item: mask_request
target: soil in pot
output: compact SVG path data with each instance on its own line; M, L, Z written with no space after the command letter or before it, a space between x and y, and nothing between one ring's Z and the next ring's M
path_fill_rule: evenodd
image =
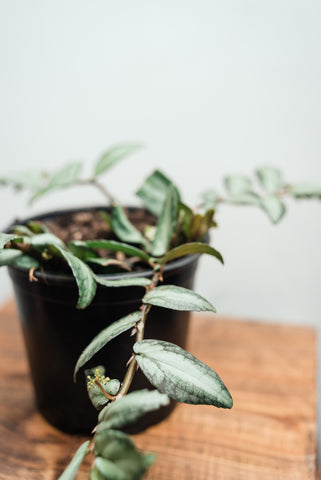
M112 322L140 308L142 293L141 287L109 288L98 286L96 295L91 305L83 310L76 310L78 291L75 281L68 270L57 273L49 270L35 272L37 282L29 282L27 271L16 267L8 267L14 285L35 391L36 401L40 411L50 423L62 430L71 433L90 433L97 421L97 412L91 404L87 394L83 372L79 373L76 385L72 381L74 366L80 354L95 335ZM53 214L37 217L40 221L45 221L49 228L66 243L69 239L112 238L110 231L102 221L97 207L91 216L91 210L57 212ZM145 337L169 341L177 344L184 348L186 344L189 316L189 312L180 312L153 307L147 323ZM130 333L126 332L111 342L88 363L87 368L103 365L106 369L106 374L111 378L123 379L127 362L131 355L134 338L130 339ZM192 289L198 255L177 259L166 266L164 272L164 283L174 284ZM138 431L165 418L175 408L174 403L148 415L131 431ZM119 275L151 277L152 273L137 262L135 272L111 273L108 278L119 278ZM141 210L131 211L131 219L142 231L147 222L155 221L154 217L149 217L147 221L143 219ZM138 370L131 389L153 388L143 374ZM57 267L52 264L52 270Z

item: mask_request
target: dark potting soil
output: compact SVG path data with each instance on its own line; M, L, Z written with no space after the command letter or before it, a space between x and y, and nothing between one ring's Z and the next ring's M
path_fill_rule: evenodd
M88 240L101 239L115 240L116 238L107 222L104 219L100 211L93 210L95 211L81 211L73 213L65 213L43 222L50 230L54 234L58 237L65 243L67 243L72 240L79 240L84 241ZM143 233L146 226L156 224L156 217L143 209L129 210L127 213L130 220L141 233Z
M66 244L70 241L81 241L102 239L109 240L119 240L115 235L99 210L94 210L90 211L81 211L64 213L47 220L40 220L47 226L51 232L59 238ZM157 220L155 216L143 209L131 209L126 212L132 224L143 234L146 226L156 225ZM116 259L122 261L125 257L123 253L99 249L100 250L96 250L100 257L105 258ZM114 273L125 270L116 265L110 265L108 268L91 265L94 270L101 273L105 272ZM46 264L49 270L64 270L68 271L68 267L60 262L53 261ZM138 271L146 268L146 265L137 259L130 267L130 270Z

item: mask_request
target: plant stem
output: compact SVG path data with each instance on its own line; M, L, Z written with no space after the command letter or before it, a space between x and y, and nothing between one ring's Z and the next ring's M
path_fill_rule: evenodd
M78 180L77 184L82 185L92 185L99 189L102 194L106 197L109 203L113 206L117 204L116 200L110 192L106 189L104 185L100 183L97 179L93 178L86 180Z
M136 360L133 358L129 365L120 389L116 397L118 399L119 399L126 395L130 387L138 367ZM142 308L142 314L140 322L137 325L136 342L143 340L145 327L146 322L148 314L152 306L148 304L144 304ZM162 271L155 271L153 275L151 283L148 288L148 290L155 288L162 277Z

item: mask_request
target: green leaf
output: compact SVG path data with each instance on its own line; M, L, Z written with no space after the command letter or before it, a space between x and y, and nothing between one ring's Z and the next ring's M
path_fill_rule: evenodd
M215 371L192 355L176 345L168 342L153 340L144 340L135 343L134 348L135 358L140 368L151 383L161 392L168 394L169 397L180 402L192 404L206 404L224 408L231 408L233 404L232 397L223 382Z
M77 284L79 292L79 298L77 304L77 308L82 309L87 307L91 302L95 295L96 291L96 284L92 270L88 266L75 256L71 253L57 245L53 246L59 251L61 255L67 262L72 271L72 272Z
M271 194L275 193L281 189L283 185L283 181L282 174L280 170L276 168L266 166L268 167L262 167L256 170L256 174L260 183L262 187L267 193Z
M121 471L128 476L127 478L131 480L139 480L147 468L152 464L155 459L155 455L145 454L137 450L132 440L123 432L115 430L106 430L95 436L95 455L96 455L110 461L115 465L120 468Z
M43 223L39 221L29 221L27 224L28 228L35 234L46 233L51 233L48 227Z
M168 190L168 194L164 203L163 209L159 217L156 229L155 237L152 246L152 255L158 257L164 255L168 248L170 244L171 239L175 230L177 220L178 202L177 194L172 185Z
M135 194L141 198L146 209L158 217L161 213L163 209L168 193L168 189L173 184L171 180L159 170L155 170L145 181L144 183ZM179 202L180 199L180 195L178 190L176 186L174 186L174 189Z
M143 236L129 220L124 210L121 206L118 205L113 208L112 213L112 227L114 232L121 241L126 242L139 244L146 245L146 240Z
M278 197L271 195L272 196L265 197L261 199L261 206L263 210L267 213L271 221L275 224L279 222L284 215L286 211L286 208L284 204Z
M6 185L10 185L16 188L22 189L24 188L33 191L40 189L44 183L46 176L45 172L31 171L22 172L5 176L0 178L0 184Z
M183 245L177 247L169 251L160 261L160 265L164 265L164 264L177 258L182 257L186 255L197 254L207 254L211 255L215 257L223 264L224 262L221 254L216 250L212 247L206 244L199 242L193 242L191 243L187 243Z
M74 380L76 379L76 375L79 369L87 362L102 348L110 341L122 333L132 328L136 323L140 321L141 317L141 312L137 311L126 316L114 322L99 333L90 343L81 354L79 358L75 367L74 374Z
M297 184L290 187L290 192L294 197L299 198L321 198L321 185L304 183L300 184Z
M32 237L30 239L30 245L35 248L41 250L49 246L53 246L61 248L65 248L65 245L58 237L51 233L39 233L41 234L36 234Z
M90 240L85 242L84 242L87 246L93 249L98 249L114 251L122 252L131 257L137 257L149 263L150 256L142 250L138 248L125 243L115 241L101 240Z
M75 454L72 460L66 469L63 473L59 478L58 480L73 480L76 476L79 468L82 462L88 453L89 441L85 441L79 448Z
M203 201L203 205L205 209L205 210L212 209L216 209L218 201L218 196L216 191L212 189L205 190L207 191L202 192L201 197Z
M101 422L97 428L97 434L107 429L117 429L134 422L146 413L158 409L162 406L168 405L170 400L169 400L168 396L160 393L156 390L150 391L152 390L143 389L128 394L119 400L107 405L99 414L99 422Z
M137 143L132 144L128 143L129 144L120 144L113 147L107 150L99 159L95 166L93 177L96 178L104 173L121 160L135 153L142 148L142 145Z
M36 191L36 192L31 199L31 202L43 195L53 190L70 186L75 184L79 178L79 175L82 168L82 162L72 162L62 168L52 175L48 182L46 186Z
M106 477L101 474L97 469L95 465L93 465L90 471L90 475L89 476L90 480L106 480Z
M84 261L98 257L98 256L93 248L89 247L86 243L87 242L79 241L72 241L68 242L68 247L74 255Z
M21 237L21 236L14 234L0 233L0 249L3 249L6 244L15 239L20 239Z
M109 480L131 480L131 479L119 466L112 462L108 460L101 457L97 457L95 460L95 464L94 465L97 469L98 472L102 475L104 479Z
M235 195L241 195L245 193L249 193L251 190L252 185L250 179L246 177L239 175L231 175L226 177L225 178L224 180L226 189L230 195L234 196Z
M254 193L250 192L246 193L240 194L235 194L230 196L227 198L227 202L231 204L242 205L259 205L261 200L259 196Z
M95 465L93 465L90 471L90 480L106 480L106 477L101 474L97 469Z
M107 459L114 461L126 456L127 452L135 448L133 441L124 433L120 431L114 430L105 430L95 436L95 454Z
M64 243L56 236L50 233L44 233L42 234L34 235L30 240L30 244L31 246L40 250L47 248L53 253L58 254L65 259L71 269L79 290L79 298L77 304L77 308L81 309L85 308L90 304L96 293L96 282L94 278L94 274L90 268L81 260L72 253L66 250Z
M95 275L94 276L96 282L104 286L109 287L120 287L135 286L146 287L150 285L151 284L151 280L147 278L143 277L130 277L121 279L109 280L101 276Z
M35 234L25 225L20 225L16 224L18 225L14 225L10 228L10 232L11 231L18 235L27 236L32 236Z
M41 265L38 260L26 254L19 250L6 248L7 249L0 250L0 266L7 266L9 265L27 269L37 268Z
M149 304L175 310L190 311L211 311L215 312L214 306L206 299L191 290L181 287L170 285L164 285L152 289L146 293L142 300L144 304Z
M0 266L6 266L14 264L14 263L17 259L23 255L23 252L19 250L15 249L5 248L7 249L0 250Z

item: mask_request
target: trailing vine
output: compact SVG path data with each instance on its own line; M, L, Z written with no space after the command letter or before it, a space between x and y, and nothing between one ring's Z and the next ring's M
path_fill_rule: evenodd
M191 290L173 285L161 285L164 266L173 260L191 254L208 254L223 263L222 255L206 241L208 231L216 226L215 211L220 204L250 205L261 208L274 224L281 220L286 210L284 200L288 195L297 198L321 198L320 185L304 184L291 185L285 182L280 170L270 167L261 167L256 172L256 185L250 178L240 175L231 175L225 178L225 195L212 189L204 192L198 209L192 209L183 203L179 190L167 176L157 169L147 178L136 194L142 200L144 208L157 217L156 225L148 225L143 234L132 224L124 208L99 178L122 159L137 152L141 146L135 144L123 144L111 148L97 160L90 178L81 178L81 162L72 163L52 174L31 172L0 178L0 183L30 190L32 201L54 190L75 185L94 186L105 196L110 207L109 212L101 214L118 240L101 240L71 241L66 244L40 222L32 221L24 225L13 225L8 233L0 233L0 266L8 265L23 268L28 272L30 281L37 281L37 269L68 267L75 278L79 293L77 308L86 308L94 298L98 284L112 288L131 286L142 287L141 308L115 321L96 336L79 356L74 373L74 379L99 350L108 347L108 343L123 332L131 331L136 340L122 379L110 379L101 365L86 371L88 395L99 414L92 440L83 443L59 480L72 480L76 476L79 466L88 454L94 457L89 475L91 480L139 480L154 460L154 455L142 453L122 430L127 425L137 421L142 415L168 404L170 399L191 404L205 404L223 408L232 408L233 401L229 391L215 371L188 352L174 344L156 339L144 339L144 332L149 313L153 306L186 311L215 311L214 306L207 300ZM114 280L98 274L95 269L97 265L107 273L111 262L101 259L97 251L121 254L126 261L113 260L119 269L131 268L137 260L153 271L151 278L135 276ZM128 392L138 367L157 390Z

